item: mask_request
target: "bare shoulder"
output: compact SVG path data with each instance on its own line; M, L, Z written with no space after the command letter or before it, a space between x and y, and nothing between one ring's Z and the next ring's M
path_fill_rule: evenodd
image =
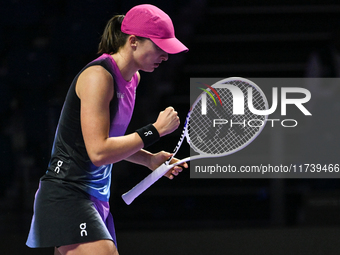
M94 95L98 93L100 94L104 94L108 96L113 96L113 84L114 80L112 76L106 69L101 66L92 66L84 70L80 75L77 82L76 87L76 92L79 98L82 98L83 95L90 93Z

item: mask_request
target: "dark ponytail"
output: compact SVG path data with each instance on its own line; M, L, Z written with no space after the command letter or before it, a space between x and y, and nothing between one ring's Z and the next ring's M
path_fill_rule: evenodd
M125 16L123 15L117 15L115 16L109 20L105 28L99 44L98 50L98 54L104 54L102 53L112 54L117 53L120 47L124 46L128 37L128 35L122 32L121 29L121 25L123 20Z

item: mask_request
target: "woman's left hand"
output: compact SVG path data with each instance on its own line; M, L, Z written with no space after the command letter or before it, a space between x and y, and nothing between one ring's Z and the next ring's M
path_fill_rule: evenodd
M153 156L151 160L151 167L148 167L152 170L156 170L155 169L162 164L172 156L172 154L164 151L163 151L153 154ZM185 162L176 166L175 166L167 172L164 176L169 177L167 178L172 179L176 176L181 172L182 172L183 168L188 168L188 164ZM180 160L176 158L173 158L170 163L171 164L173 164Z

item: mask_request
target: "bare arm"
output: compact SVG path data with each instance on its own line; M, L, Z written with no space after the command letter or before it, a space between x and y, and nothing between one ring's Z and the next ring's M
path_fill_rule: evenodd
M79 77L76 87L76 92L81 101L81 127L87 152L93 164L97 166L113 163L123 160L140 151L143 147L143 141L136 132L128 135L117 137L109 137L110 119L109 104L113 97L114 93L113 78L105 69L100 66L92 66L85 70ZM154 124L160 135L163 136L174 131L179 126L179 120L176 112L171 108L167 108L165 111L161 112L157 120ZM148 162L138 162L144 165Z
M133 163L142 165L149 168L151 167L151 159L153 156L154 155L150 152L143 149L140 150L134 154L133 154L125 159L125 160Z
M142 149L136 153L127 158L126 160L130 162L143 165L147 167L151 170L154 170L172 156L172 154L164 151L160 151L160 152L154 154ZM164 175L170 179L173 179L173 177L178 175L182 170L182 167L187 168L189 168L188 167L187 163L183 163L183 164L176 166L168 171L168 172ZM179 160L175 158L174 157L170 163L171 164L172 164Z

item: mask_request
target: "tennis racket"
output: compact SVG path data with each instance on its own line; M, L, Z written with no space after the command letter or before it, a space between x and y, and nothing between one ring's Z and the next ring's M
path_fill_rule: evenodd
M233 77L222 80L216 83L211 86L204 84L204 88L200 88L203 92L198 97L193 104L187 115L183 131L178 143L173 152L173 156L155 170L129 191L122 195L123 200L129 205L137 197L159 179L174 166L190 161L198 159L227 156L244 148L252 142L262 131L267 121L268 116L265 114L268 109L268 103L265 95L259 87L251 81L244 78ZM190 147L199 154L191 156L178 161L174 164L170 164L172 159L178 151L184 140L185 136Z

